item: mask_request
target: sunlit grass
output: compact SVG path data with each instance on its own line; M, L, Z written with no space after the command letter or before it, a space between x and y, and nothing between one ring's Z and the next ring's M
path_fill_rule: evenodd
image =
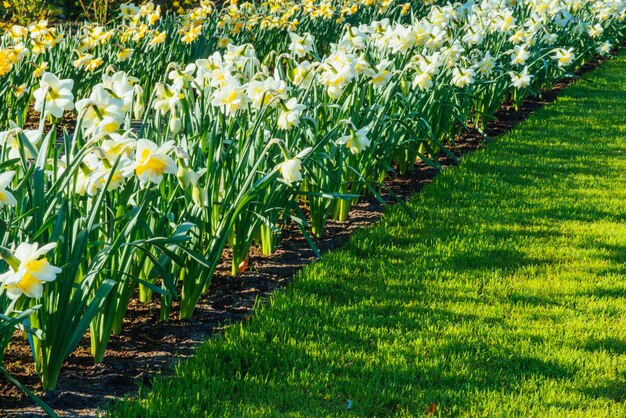
M482 150L466 157L460 166L442 174L410 203L419 216L414 222L399 208L392 208L378 225L356 234L344 249L327 255L322 261L304 269L289 288L271 298L248 323L232 327L200 348L196 357L176 370L175 377L160 378L137 399L115 405L113 416L405 416L425 416L433 403L439 416L626 417L626 193L626 59L623 55L564 92L558 100Z

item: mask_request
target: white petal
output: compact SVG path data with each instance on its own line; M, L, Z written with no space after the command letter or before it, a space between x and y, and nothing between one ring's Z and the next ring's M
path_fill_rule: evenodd
M9 186L15 174L15 171L11 171L0 174L0 190L5 188Z

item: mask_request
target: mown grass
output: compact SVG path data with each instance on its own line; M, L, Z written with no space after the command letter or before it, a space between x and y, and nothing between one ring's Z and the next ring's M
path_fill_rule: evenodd
M204 344L193 359L180 366L173 377L155 379L153 389L143 391L140 398L117 403L109 413L112 417L237 416L423 416L434 409L437 416L613 417L626 415L626 58L623 54L565 91L558 100L484 149L465 158L459 167L446 171L410 202L419 217L414 222L399 208L392 208L378 225L357 233L344 249L329 254L321 261L304 269L290 286L258 309L254 319Z

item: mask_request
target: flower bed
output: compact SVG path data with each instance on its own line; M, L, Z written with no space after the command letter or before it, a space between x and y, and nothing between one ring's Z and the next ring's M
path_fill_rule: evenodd
M404 174L419 159L439 169L438 154L449 152L444 145L469 125L482 132L506 99L515 106L573 71L596 54L606 54L624 38L625 1L497 1L416 7L388 2L365 2L354 7L330 3L241 4L217 12L208 2L183 18L161 17L157 7L124 5L119 21L108 27L88 25L75 32L38 23L27 28L14 27L2 40L2 119L10 124L0 135L2 150L0 186L2 255L5 264L0 299L0 355L17 327L26 332L44 390L54 390L63 364L89 328L94 361L103 361L110 336L120 334L130 300L137 289L140 304L159 298L160 318L166 321L176 300L180 319L188 319L209 285L226 247L230 250L232 275L247 269L250 247L257 244L265 255L276 251L284 225L295 224L308 242L323 235L327 220L346 221L351 207L365 194L378 199L390 170ZM75 127L59 136L55 126L44 130L46 118L50 124L73 119ZM24 128L30 110L40 117L39 129Z

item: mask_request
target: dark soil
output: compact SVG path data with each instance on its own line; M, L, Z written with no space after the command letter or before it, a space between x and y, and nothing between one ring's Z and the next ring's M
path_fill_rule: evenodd
M141 304L134 299L129 307L121 337L112 337L103 363L94 365L90 352L88 337L84 338L78 349L69 357L63 369L57 389L53 392L42 394L34 369L28 345L17 335L7 351L4 363L9 372L37 393L62 416L94 416L111 400L135 393L140 385L149 386L152 378L159 372L171 372L173 364L192 355L196 347L229 324L247 320L253 314L252 310L257 299L264 300L276 290L285 287L300 268L317 258L297 229L289 227L283 232L282 244L273 256L264 256L256 249L251 250L248 270L234 277L229 274L230 268L227 255L221 264L208 292L197 306L194 317L189 321L176 320L177 306L174 306L170 322L164 322L159 319L159 303ZM367 198L353 208L347 222L328 221L325 238L314 240L320 252L326 252L343 244L354 230L372 224L381 218L385 207L372 198ZM569 78L559 83L538 98L527 99L518 110L506 104L496 113L497 119L489 123L486 134L491 138L510 130L534 111L555 100L558 93L575 79ZM27 396L4 378L0 376L0 416L15 417L38 417L46 415ZM438 171L420 162L406 175L391 175L385 184L387 188L402 199L407 199L433 180ZM484 136L473 128L456 138L449 150L460 156L480 148L484 142ZM594 60L577 72L579 76L600 64L603 60ZM455 159L445 156L438 159L444 168L456 163ZM395 202L390 193L383 191L382 196L389 205Z

